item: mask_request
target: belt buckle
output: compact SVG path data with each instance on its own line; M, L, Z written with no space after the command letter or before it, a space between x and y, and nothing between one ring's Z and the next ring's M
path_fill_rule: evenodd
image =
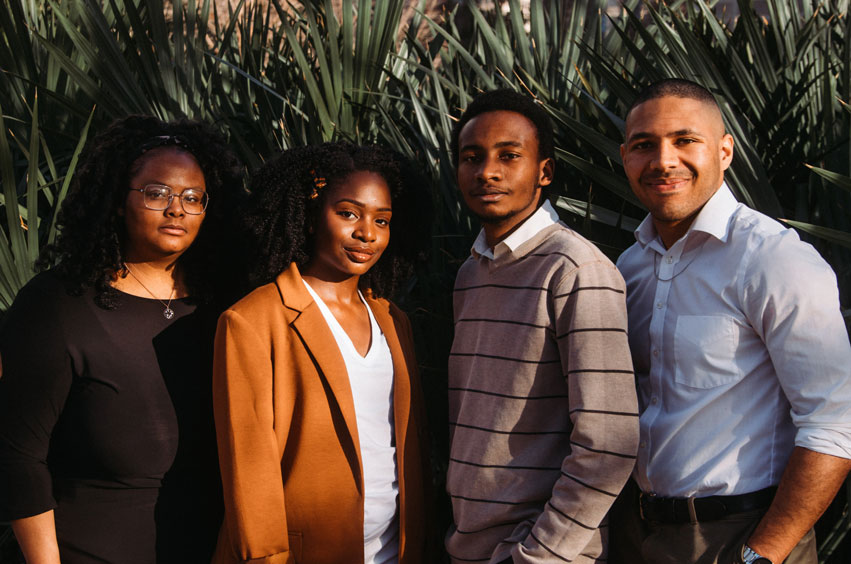
M688 512L691 525L692 524L696 524L698 521L696 513L695 504L695 497L685 497Z

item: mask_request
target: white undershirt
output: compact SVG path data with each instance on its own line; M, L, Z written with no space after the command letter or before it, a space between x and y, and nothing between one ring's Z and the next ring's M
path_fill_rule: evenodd
M393 403L393 380L394 372L391 354L385 338L363 296L358 292L361 301L368 311L372 336L369 350L365 357L359 354L349 337L327 306L309 284L304 282L326 321L334 336L345 363L353 396L363 469L364 487L364 564L390 564L398 561L398 485L394 434Z

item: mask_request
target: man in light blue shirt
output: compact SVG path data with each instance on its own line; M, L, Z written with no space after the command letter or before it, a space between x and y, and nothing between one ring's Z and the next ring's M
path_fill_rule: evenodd
M634 477L640 495L623 494L619 525L612 524L612 562L648 563L744 563L816 562L812 526L832 500L851 466L851 349L840 311L835 275L815 250L779 223L737 202L722 178L733 157L733 138L725 132L720 110L711 94L697 84L670 78L645 89L628 113L621 153L631 188L651 213L635 231L636 241L617 262L626 281L630 341L640 401L640 445Z

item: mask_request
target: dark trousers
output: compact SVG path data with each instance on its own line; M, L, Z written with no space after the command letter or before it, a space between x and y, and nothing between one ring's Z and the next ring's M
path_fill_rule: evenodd
M642 520L639 513L639 491L634 481L630 480L613 507L610 519L609 564L741 564L741 549L765 513L765 509L732 514L718 520L695 523L669 524ZM815 533L810 530L784 562L788 564L817 564Z

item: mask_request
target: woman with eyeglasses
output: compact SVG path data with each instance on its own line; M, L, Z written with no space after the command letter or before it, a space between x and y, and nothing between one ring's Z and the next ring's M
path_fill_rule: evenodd
M262 285L225 312L220 319L216 339L213 396L225 501L225 518L214 563L251 562L329 564L376 564L434 562L423 557L430 520L425 514L428 457L424 437L425 419L409 320L387 297L410 277L412 263L429 243L428 188L397 153L381 147L333 143L289 150L265 165L252 179L253 208L244 217L255 233L255 282Z
M92 141L61 210L59 238L40 259L41 270L20 292L0 326L0 521L10 521L27 563L96 563L135 564L202 562L210 558L222 514L210 393L210 363L218 267L216 261L223 211L241 184L241 166L221 138L206 125L189 121L166 123L152 117L132 116L116 122Z

